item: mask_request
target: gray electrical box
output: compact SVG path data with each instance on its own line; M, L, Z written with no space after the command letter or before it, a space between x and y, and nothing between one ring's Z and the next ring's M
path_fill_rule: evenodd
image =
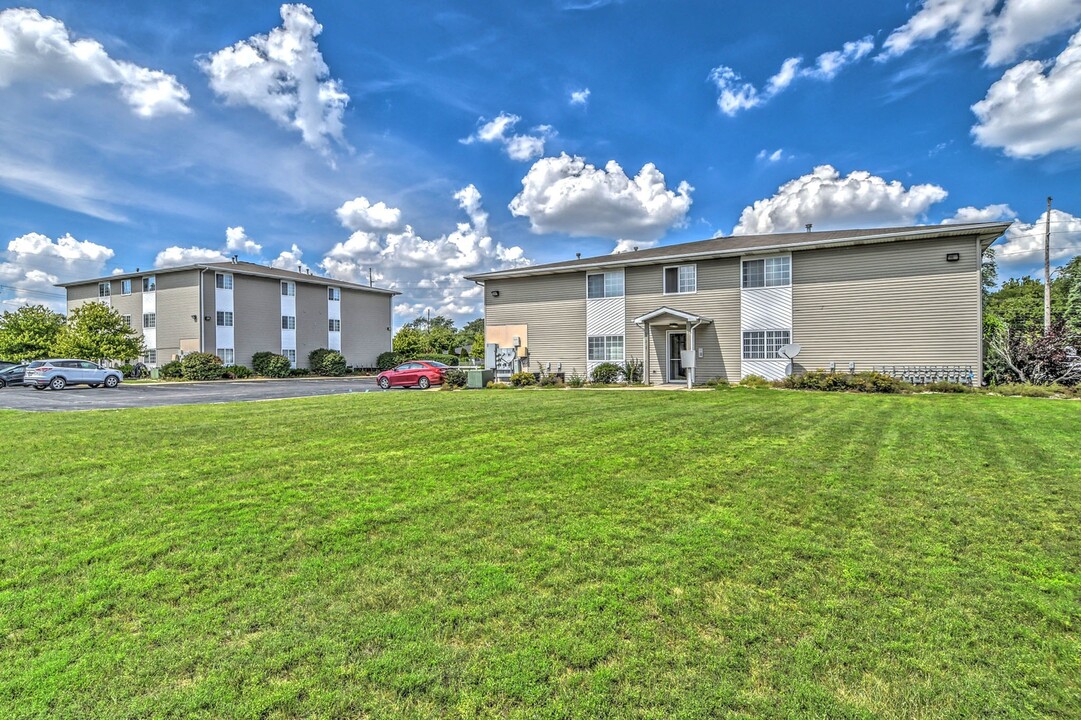
M693 369L696 365L696 355L694 351L686 350L682 350L680 354L681 360L681 364L684 369Z
M494 343L485 343L484 368L486 369L490 369L494 370L496 366L496 357L498 350L498 344Z

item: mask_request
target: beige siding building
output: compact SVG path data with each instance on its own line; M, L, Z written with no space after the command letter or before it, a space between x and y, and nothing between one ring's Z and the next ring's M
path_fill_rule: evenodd
M841 372L888 368L896 374L922 372L979 379L982 373L981 253L1009 227L1004 223L977 223L730 237L470 276L485 289L486 341L508 348L516 343L522 368L587 376L598 363L641 359L650 384L700 382L715 378L735 381L752 374L776 380L791 372L830 368ZM683 368L689 352L695 367Z
M391 349L392 299L398 292L244 262L222 262L122 274L65 284L68 311L86 302L102 302L111 306L142 334L148 352L143 361L155 367L192 352L208 352L220 356L225 364L250 365L255 352L270 351L288 356L296 367L307 368L309 352L322 347L340 351L353 367L375 367L377 355Z

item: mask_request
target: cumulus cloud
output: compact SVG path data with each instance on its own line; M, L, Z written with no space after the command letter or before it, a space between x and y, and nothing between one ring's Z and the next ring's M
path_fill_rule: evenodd
M65 306L63 290L54 287L55 283L100 276L104 275L106 263L116 255L111 248L89 241L80 241L68 234L54 240L40 233L29 233L11 240L8 244L4 258L0 263L0 283L12 289L13 299L4 302L15 304L44 304L62 312Z
M350 99L339 80L333 79L316 42L316 38L323 30L308 5L286 4L279 9L284 24L264 35L256 35L200 59L200 66L207 75L212 89L229 104L252 107L265 113L281 125L299 131L306 144L324 153L329 152L330 140L346 148L342 117Z
M772 152L765 149L760 150L756 157L757 160L761 162L775 163L784 159L783 148L779 148Z
M270 263L272 267L279 269L297 271L304 271L306 267L302 260L302 251L296 244L292 244L290 249L283 251Z
M957 210L954 216L944 219L942 223L947 224L990 222L1015 219L1018 215L1006 204L991 204L981 208L970 206L962 207Z
M971 107L979 121L972 129L977 145L1002 148L1007 155L1024 158L1045 155L1054 151L1081 148L1081 117L1075 109L1081 105L1081 31L1070 39L1068 45L1056 59L1046 64L1033 60L1023 62L1009 69L989 89L984 99Z
M1023 50L1045 39L1075 28L1081 20L1081 0L1006 0L1000 4L997 0L925 0L918 11L902 26L894 30L884 42L880 59L887 59L904 54L920 43L944 34L949 36L949 45L955 49L968 47L983 37L987 38L986 64L999 65L1015 60Z
M718 90L718 106L725 115L734 116L741 111L761 106L788 88L799 78L807 78L823 81L832 80L847 66L864 58L874 50L874 42L870 35L858 40L845 43L841 50L827 52L818 56L813 64L805 66L802 57L791 57L785 60L776 74L770 78L761 90L741 77L734 69L728 66L718 66L711 71L709 78Z
M1045 224L1048 216L1045 210L1033 223L1016 222L1007 230L1004 241L999 242L995 247L1000 273L1008 276L1031 270L1037 264L1042 265ZM1052 209L1050 218L1051 236L1051 260L1056 263L1067 261L1077 255L1081 255L1081 218L1068 212Z
M782 184L774 196L757 201L743 210L733 234L753 234L804 230L806 223L813 223L816 230L845 227L902 225L913 224L935 203L944 199L948 194L942 187L930 184L913 185L907 188L897 180L889 181L865 171L854 171L844 177L831 165L816 166L811 173Z
M242 253L250 255L258 255L262 250L262 246L247 236L243 226L238 226L234 227L228 227L226 231L226 250L236 253Z
M482 143L502 145L505 152L512 160L527 161L543 155L545 143L556 131L549 125L540 125L533 128L530 134L513 134L514 128L521 119L516 115L502 112L493 120L478 119L478 128L474 133L459 141L464 144Z
M223 262L229 259L220 251L215 249L193 246L189 247L171 246L157 253L153 264L157 268L162 268L213 262Z
M383 201L371 204L367 198L361 196L346 202L336 210L336 215L343 226L351 230L386 230L393 229L399 226L401 221L401 210L389 207Z
M98 41L86 38L73 40L65 24L53 17L43 16L33 8L12 8L0 12L0 89L18 83L40 85L49 97L59 100L70 98L76 89L96 85L112 85L137 115L148 118L168 114L185 114L191 112L188 106L189 92L174 76L111 57Z
M529 263L521 247L507 247L493 240L488 231L488 214L483 208L481 195L474 185L468 185L453 196L469 222L460 222L453 231L432 239L423 238L408 223L396 233L365 229L355 230L346 241L337 243L323 258L319 266L329 276L354 282L368 283L370 268L374 268L373 277L376 285L403 290L410 300L401 302L395 311L402 315L418 314L429 308L435 314L447 314L461 319L481 313L480 295L473 284L462 280L462 275L490 270L521 266ZM340 216L344 228L354 229Z
M583 158L562 153L559 157L542 158L532 166L522 181L523 189L509 204L512 215L529 218L532 231L536 233L559 232L574 236L593 236L641 242L656 241L671 227L682 225L692 202L691 195L693 188L684 180L673 190L668 189L664 175L651 163L645 164L632 180L615 161L609 161L602 170L588 163Z
M590 88L584 88L582 89L571 92L569 101L571 105L586 105L591 94Z

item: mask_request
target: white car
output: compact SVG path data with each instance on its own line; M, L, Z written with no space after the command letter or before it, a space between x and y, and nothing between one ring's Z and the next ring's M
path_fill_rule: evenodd
M103 367L91 361L76 359L50 359L31 362L27 367L23 379L24 386L30 386L37 390L42 390L47 387L56 390L61 390L69 385L85 384L92 388L103 386L107 388L115 388L123 379L122 373L117 370Z

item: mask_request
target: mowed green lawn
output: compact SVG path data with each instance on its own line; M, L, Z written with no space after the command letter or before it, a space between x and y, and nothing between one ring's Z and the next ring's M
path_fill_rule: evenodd
M870 396L737 389L713 392L549 391L367 394L260 403L65 414L0 413L0 718L606 717L611 718L1017 718L1081 716L1081 542L1081 402L975 396Z

